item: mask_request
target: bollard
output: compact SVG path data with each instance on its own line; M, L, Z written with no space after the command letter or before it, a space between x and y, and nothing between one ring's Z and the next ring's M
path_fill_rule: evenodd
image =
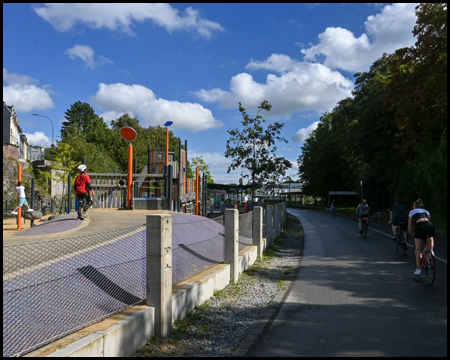
M170 336L172 324L172 216L167 214L153 214L146 217L146 247L147 249L146 262L147 305L155 308L155 334L162 337Z
M262 230L263 222L263 208L258 206L253 208L253 243L257 248L257 257L261 259L262 259L263 247L263 243L262 239L263 229Z
M238 281L239 274L238 261L239 243L238 245L239 235L239 215L238 210L234 209L226 209L225 212L225 262L230 265L231 269L230 270L231 281L236 282Z
M267 234L267 238L266 240L268 244L266 245L268 246L272 243L274 239L273 226L273 205L267 205L266 210L266 220Z
M35 189L35 177L31 178L31 196L30 205L31 209L35 209L34 207ZM30 227L34 227L35 226L34 221L35 220L31 220L31 224Z

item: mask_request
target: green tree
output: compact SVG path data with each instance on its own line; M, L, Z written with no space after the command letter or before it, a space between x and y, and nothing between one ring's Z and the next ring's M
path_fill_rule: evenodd
M210 184L214 184L214 181L212 177L210 172L209 167L205 162L202 155L201 157L196 157L192 159L192 166L194 170L197 166L199 169L199 173L203 173L207 175L207 183ZM193 177L194 176L191 169L191 177ZM188 170L188 178L189 176L190 175ZM190 170L190 169L191 168L187 169Z
M52 171L51 177L53 181L59 182L63 184L63 191L61 197L61 204L63 204L64 195L65 195L68 176L70 173L72 176L72 182L70 186L74 185L75 178L77 174L76 167L78 165L77 161L73 158L74 153L74 149L70 145L66 143L57 141L58 146L55 152L54 162L49 166Z
M272 106L268 101L264 100L259 107L256 116L252 117L247 114L245 109L239 102L239 110L242 116L242 122L243 129L236 128L226 131L230 134L230 138L226 143L226 148L225 157L231 159L231 163L228 168L227 172L240 168L242 169L241 174L241 178L250 178L253 195L255 189L263 184L278 182L280 178L284 176L287 169L291 167L290 162L282 157L276 157L276 141L288 143L284 137L280 136L284 124L276 122L269 124L265 130L263 124L266 120L258 113L263 110L270 111ZM249 174L244 173L244 170L248 170Z
M87 103L83 103L80 101L76 101L65 113L65 119L67 120L62 123L61 135L62 141L70 133L75 133L79 132L85 137L88 129L89 124L93 121L98 118L93 108Z

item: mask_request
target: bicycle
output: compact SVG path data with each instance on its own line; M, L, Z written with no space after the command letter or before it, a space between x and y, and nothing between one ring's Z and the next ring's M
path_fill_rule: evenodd
M384 216L381 211L375 213L371 213L369 214L369 218L370 220L374 220L383 221L384 220Z
M367 237L368 226L367 217L365 216L363 217L362 218L362 235L363 237Z
M435 277L435 258L428 246L428 239L425 243L421 254L422 255L421 262L421 271L422 269L425 273L425 274L428 284L432 285L434 283ZM417 255L416 246L414 246L413 257L414 265L416 268L416 259ZM426 236L427 239L431 236Z
M331 215L335 215L336 213L336 207L332 205L330 208L330 211Z
M395 226L395 233L396 231L395 240L395 250L398 251L401 249L400 251L402 255L404 255L406 251L407 247L407 238L406 240L402 230L401 229L401 225L405 223L401 222L399 224Z

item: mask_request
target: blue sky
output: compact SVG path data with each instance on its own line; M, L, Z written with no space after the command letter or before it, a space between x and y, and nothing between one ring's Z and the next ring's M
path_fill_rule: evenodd
M202 156L210 168L213 179L219 183L238 182L240 171L226 172L229 161L224 156L228 128L240 127L239 101L252 116L264 99L273 105L271 112L261 114L269 121L279 121L285 124L282 135L290 142L278 145L278 154L291 161L294 166L288 173L296 178L298 158L303 141L316 126L321 114L334 108L338 101L351 95L355 72L368 71L371 64L383 54L416 43L412 33L416 18L414 12L415 4L273 4L3 4L3 100L15 108L22 128L31 144L45 146L51 143L52 129L49 119L31 115L35 113L52 118L57 141L65 113L75 101L88 102L108 124L125 112L137 117L143 126L161 125L170 120L175 134L188 142L188 158Z

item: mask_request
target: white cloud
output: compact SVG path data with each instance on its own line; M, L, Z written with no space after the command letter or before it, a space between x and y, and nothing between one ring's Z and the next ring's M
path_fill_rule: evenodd
M299 129L292 137L292 141L296 143L301 143L303 142L308 138L312 131L316 129L319 123L319 121L315 121L307 127L305 128Z
M231 78L229 92L221 89L201 90L193 93L204 101L209 102L218 101L225 108L235 108L240 101L246 107L256 109L263 100L268 100L273 106L270 112L271 116L281 116L304 110L321 112L331 110L336 104L340 100L351 95L353 83L337 71L332 71L324 65L300 62L285 55L277 54L272 54L266 61L251 61L246 68L257 70L262 69L276 72L280 75L268 74L264 84L256 82L249 73L241 73Z
M59 31L67 31L73 28L77 23L81 23L94 29L106 28L110 30L118 31L122 31L130 35L135 35L130 27L136 22L142 22L146 20L150 20L161 27L164 27L169 33L176 30L183 31L196 31L202 36L206 38L212 37L212 31L224 31L223 27L219 24L215 22L201 18L199 12L191 7L186 8L183 13L174 8L169 4L159 3L110 3L106 4L98 3L54 3L52 4L38 5L34 6L34 11L42 18L50 23L53 27Z
M222 127L223 123L213 117L212 112L199 104L195 103L172 101L159 98L156 98L152 90L140 85L127 85L122 83L110 84L99 83L99 89L95 95L91 97L91 102L101 110L105 111L101 116L108 122L120 116L124 112L128 113L132 116L137 116L141 121L142 126L155 126L164 124L168 120L173 121L172 129L188 129L195 132L209 129Z
M93 69L98 66L108 63L113 65L115 63L103 56L99 55L99 60L95 61L94 58L94 50L90 46L82 45L75 45L75 46L65 51L64 54L68 55L72 59L81 58L85 62L86 66Z
M188 157L190 161L196 157L202 157L205 162L212 171L213 169L220 170L224 170L226 171L228 167L232 162L223 155L218 152L209 153L207 152L201 152L197 150L188 150Z
M30 133L24 133L27 138L29 144L31 145L45 147L50 147L51 143L50 139L42 132L38 131L32 134Z
M391 53L399 48L412 46L415 41L412 32L416 20L415 11L415 4L411 3L399 3L401 4L386 5L378 15L368 17L365 26L366 33L357 38L349 30L338 27L329 27L323 33L319 34L319 44L310 47L300 51L305 55L304 60L316 62L323 58L323 65L333 69L340 69L351 72L368 71L371 64L385 53Z
M3 67L3 100L9 105L13 105L16 112L27 113L34 109L37 110L41 110L54 107L53 102L47 90L44 89L37 86L38 82L37 80L25 75L21 75L16 73L10 73Z

